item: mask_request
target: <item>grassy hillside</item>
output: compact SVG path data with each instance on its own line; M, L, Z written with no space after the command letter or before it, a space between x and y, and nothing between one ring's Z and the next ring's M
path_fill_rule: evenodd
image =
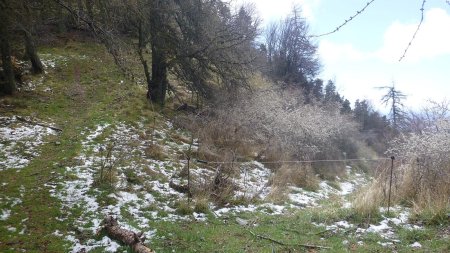
M198 145L188 131L175 127L169 116L175 114L166 108L164 112L146 102L145 87L136 85L123 76L103 47L93 43L69 42L63 46L41 48L40 52L46 67L46 74L39 76L27 76L24 87L15 96L0 98L0 183L0 252L84 252L130 252L129 248L111 239L99 230L103 218L108 214L117 217L121 226L136 232L141 231L146 235L148 245L158 252L375 252L409 251L443 252L450 251L448 224L427 226L409 219L412 215L410 209L397 207L389 214L382 210L369 218L360 216L352 206L353 192L370 180L357 168L346 167L346 177L333 181L321 181L318 188L311 191L292 186L283 194L277 194L277 189L271 185L272 172L261 163L252 161L241 163L227 179L233 181L235 197L226 195L227 189L222 189L214 194L223 194L220 203L212 201L206 189L210 189L222 165L197 163L193 159L190 164L192 184L195 198L189 202L187 194L175 191L170 183L186 184L187 155L193 156ZM56 131L29 122L38 122L58 127L63 131Z

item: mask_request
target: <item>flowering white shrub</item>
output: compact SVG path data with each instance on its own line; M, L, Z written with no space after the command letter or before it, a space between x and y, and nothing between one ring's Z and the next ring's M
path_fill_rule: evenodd
M344 158L343 149L354 144L350 141L359 135L357 123L352 120L350 115L341 115L339 104L305 104L301 90L295 89L280 89L275 90L242 91L237 95L225 98L220 102L200 113L201 116L195 118L178 120L179 125L189 128L193 133L197 133L200 145L198 151L199 158L210 161L235 161L234 159L253 159L271 162L266 165L276 173L273 178L272 183L286 186L283 182L313 189L317 183L316 174L332 179L345 173L344 163L334 164L325 163L319 164L297 164L283 165L280 161L323 159L337 159ZM235 154L232 160L226 154ZM224 170L230 172L234 169L229 167Z
M240 138L250 139L262 144L267 148L276 146L283 154L283 158L312 159L318 154L333 149L338 149L337 141L357 135L357 128L356 123L340 113L340 106L327 106L304 104L302 92L297 90L283 90L279 91L271 90L242 95L239 99L232 104L223 104L214 112L217 116L214 120L220 122L225 126L234 126L236 135Z

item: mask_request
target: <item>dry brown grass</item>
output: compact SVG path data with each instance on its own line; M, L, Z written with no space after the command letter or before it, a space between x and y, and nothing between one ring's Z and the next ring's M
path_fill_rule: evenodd
M385 190L382 186L381 181L376 180L365 188L361 189L356 195L352 202L352 206L356 212L360 215L364 217L369 217L374 215L379 212L379 207L382 206L385 200L385 193L384 195Z
M289 200L288 193L288 189L284 186L275 186L277 185L273 186L269 194L265 199L275 204L283 204Z
M414 213L420 213L425 210L440 215L447 213L450 208L450 178L448 173L450 167L443 167L439 170L434 170L420 166L414 161L406 161L401 165L394 168L393 179L391 193L391 205L401 204L413 207ZM389 177L390 168L386 167L370 185L358 193L354 199L353 206L359 214L368 215L375 213L380 206L388 206Z
M319 189L319 181L314 174L312 169L309 165L299 164L283 164L279 169L275 171L272 180L272 185L279 187L285 187L290 185L300 187L307 190L315 191Z
M150 158L161 161L166 159L168 156L165 152L163 148L160 145L155 144L148 146L145 150L145 155Z

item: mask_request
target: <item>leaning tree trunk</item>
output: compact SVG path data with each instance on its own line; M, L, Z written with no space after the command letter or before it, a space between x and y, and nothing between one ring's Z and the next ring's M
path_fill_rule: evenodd
M141 21L140 22L138 28L138 35L139 40L138 45L138 52L139 58L143 67L148 89L147 97L150 98L151 78L147 61L144 56L143 52L145 48L146 44L145 39L144 28Z
M42 63L37 53L36 48L34 44L32 36L28 31L24 31L25 48L26 54L30 61L31 61L32 67L32 72L36 74L41 73L42 73L44 68Z
M30 9L27 3L23 2L23 7L25 11L26 15L25 20L27 28L23 27L24 38L25 44L25 48L26 54L30 61L31 61L32 67L32 72L36 74L41 73L42 73L44 68L42 63L37 53L35 45L33 39L32 35L32 31L34 31L33 27L32 14Z
M2 2L0 2L1 6L0 7L0 50L2 61L2 65L5 78L5 83L0 87L0 91L4 92L6 94L13 94L16 90L16 86L14 72L11 57L11 52L9 39L8 28L8 21L9 19L7 15L7 11L4 7Z

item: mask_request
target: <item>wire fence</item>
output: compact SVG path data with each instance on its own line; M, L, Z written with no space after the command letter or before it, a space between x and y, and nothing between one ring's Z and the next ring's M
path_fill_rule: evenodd
M363 158L359 158L361 159L336 159L314 160L289 160L267 161L258 161L259 163L264 164L274 164L295 163L305 163L310 164L314 163L333 162L340 162L344 163L349 162L363 161L361 162L380 161L386 161L392 159L390 158L373 158L369 159ZM197 159L195 161L199 163L208 164L241 164L252 163L249 161L209 161Z
M257 162L264 165L277 164L307 164L311 165L317 163L339 163L346 166L354 162L377 162L377 165L373 167L372 173L375 175L380 175L387 174L389 184L387 193L388 197L388 214L390 210L391 202L392 183L394 175L393 173L395 164L394 163L396 158L394 156L388 157L365 158L339 159L331 159L289 160L261 161L237 161L233 159L232 161L210 161L198 159L194 159L195 155L191 147L195 146L193 137L191 135L191 140L188 150L180 150L186 159L188 188L188 202L190 202L192 194L190 189L191 185L190 164L193 162L208 165L237 165L237 166L250 164ZM166 135L172 142L177 143L170 135ZM155 131L156 118L154 118L153 127ZM390 161L390 166L388 165L387 161ZM244 168L246 174L247 168ZM385 173L389 170L389 173ZM401 159L396 161L401 161Z

